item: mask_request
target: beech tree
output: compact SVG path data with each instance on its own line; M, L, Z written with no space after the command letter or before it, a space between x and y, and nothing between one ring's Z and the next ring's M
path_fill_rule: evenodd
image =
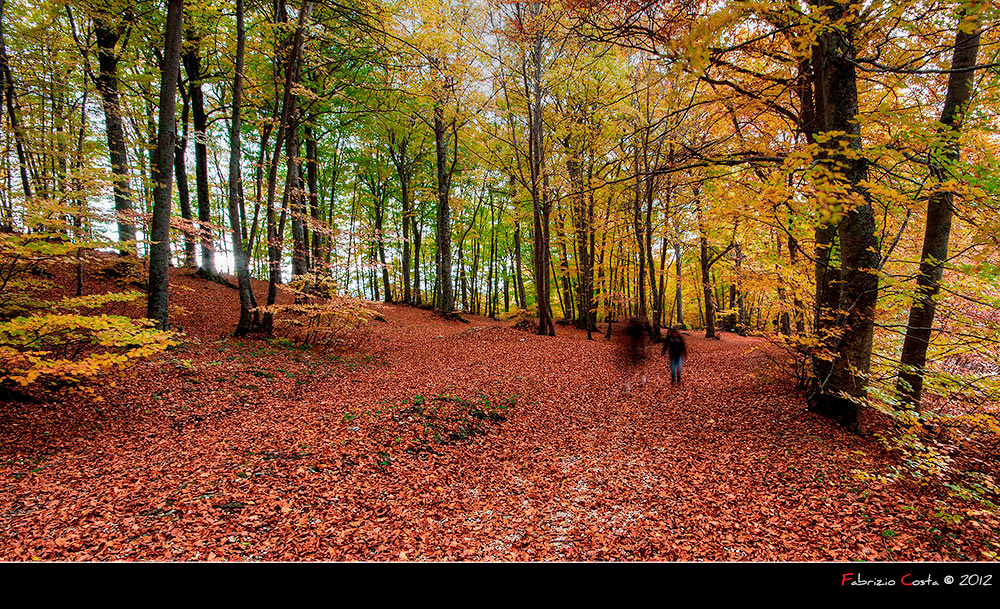
M160 92L156 161L152 177L154 181L153 195L154 201L149 262L148 297L147 317L156 321L157 327L162 330L170 330L169 315L169 276L170 242L169 227L172 204L172 180L176 132L175 114L177 83L179 75L183 18L183 0L169 0L163 47L162 74Z
M976 64L983 27L976 8L967 8L959 17L945 99L937 130L942 139L941 149L932 151L927 163L928 171L939 186L928 199L924 236L917 279L917 294L909 313L900 361L901 365L898 388L906 404L919 410L927 350L935 318L937 296L940 291L951 231L955 195L944 183L949 179L949 169L960 157L959 137L961 133L962 120L972 97Z

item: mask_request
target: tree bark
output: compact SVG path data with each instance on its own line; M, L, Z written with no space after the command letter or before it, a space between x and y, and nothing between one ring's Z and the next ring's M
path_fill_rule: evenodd
M451 221L449 197L450 183L450 173L448 167L447 150L448 144L442 104L438 101L434 106L433 127L435 139L437 188L438 201L436 230L437 234L438 264L438 287L439 297L436 301L436 308L443 313L448 314L454 312L454 297L452 273L451 232Z
M189 83L189 91L195 139L195 151L196 183L201 254L201 271L211 276L217 275L213 237L211 227L210 187L208 177L207 136L207 116L204 103L204 96L201 84L200 38L193 27L189 27L186 34L187 42L183 56L183 60Z
M322 254L322 233L318 230L321 222L320 215L319 181L318 172L318 145L312 125L308 121L303 125L306 153L306 180L309 202L309 216L311 220L311 230L304 231L307 248L307 267L315 272L323 259Z
M174 167L181 213L182 218L186 223L184 235L185 259L184 263L185 267L193 268L197 266L196 256L197 258L196 244L193 231L194 225L189 193L186 164L186 156L188 129L189 104L188 97L184 90L183 86L179 86L182 99L181 128L181 134L177 141L175 149Z
M860 400L864 397L872 350L880 259L875 220L868 194L861 185L867 178L867 162L862 155L862 143L858 115L857 77L854 65L855 51L853 39L857 24L847 13L846 5L834 0L818 0L815 4L825 10L825 18L831 21L821 31L813 48L813 90L816 128L819 133L835 132L844 134L824 139L822 161L832 178L829 219L818 231L824 239L817 244L832 244L832 230L836 233L840 254L840 271L834 285L826 281L830 268L817 266L818 275L822 274L823 288L836 292L836 307L832 325L826 322L827 310L818 320L827 328L837 328L825 340L831 360L821 367L826 374L817 376L810 402L814 410L839 422L851 431L859 431ZM817 303L834 302L833 296L818 294ZM817 260L829 259L830 249L817 253Z
M180 66L180 53L183 16L183 0L169 0L165 32L156 154L156 162L153 175L154 186L149 269L147 317L155 321L157 329L169 330L169 266L170 258L169 225L172 202L172 168L174 159L176 122L175 113L177 84Z
M936 302L947 258L953 211L954 192L942 188L933 192L928 201L927 216L916 289L916 298L911 307L900 360L901 366L897 389L905 405L919 411L925 371L926 357L936 312ZM938 130L944 141L940 160L932 154L929 164L930 175L940 184L949 178L949 166L958 162L960 157L959 138L964 113L972 96L976 63L979 50L982 25L977 21L971 31L957 31L946 96Z
M230 130L229 191L228 205L233 245L233 252L240 297L240 316L235 335L242 336L250 332L258 321L258 316L250 311L257 307L253 293L248 263L249 252L245 250L242 236L244 231L240 214L242 193L241 150L242 103L245 44L244 0L236 0L237 36L237 49L234 78L232 118Z
M710 256L708 240L703 220L701 203L696 191L695 200L698 224L702 287L705 301L704 312L705 338L717 338L715 323L715 298L713 292L710 272L712 263Z
M680 242L676 241L674 245L676 277L675 300L675 304L677 311L677 317L676 315L677 324L683 328L686 327L684 313L682 294L682 247Z
M134 223L127 216L133 212L132 192L130 187L129 167L122 110L120 100L118 75L119 51L117 47L122 38L124 25L121 21L114 23L109 22L111 15L94 15L94 29L98 50L98 73L95 84L102 99L110 161L113 177L113 185L119 240L122 244L134 242L136 238L136 229ZM123 246L120 254L125 255L133 251L132 246Z

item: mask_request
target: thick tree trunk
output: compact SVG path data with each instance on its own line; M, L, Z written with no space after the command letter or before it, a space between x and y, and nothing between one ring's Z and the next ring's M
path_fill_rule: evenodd
M154 203L151 232L151 242L149 262L148 297L147 317L155 321L158 329L169 330L169 266L170 258L169 225L172 202L172 168L174 159L176 119L175 115L177 84L180 66L180 55L183 15L183 0L170 0L168 4L167 22L165 30L156 155L156 162L153 173L154 189L153 197Z
M588 206L588 198L585 192L589 187L585 182L579 160L571 150L567 162L567 172L575 191L572 197L573 206L572 217L574 227L577 263L577 296L578 300L577 319L578 326L590 332L596 329L594 317L593 290L593 262L589 247L593 236L592 221L592 206Z
M861 154L862 144L859 124L856 119L858 112L857 81L854 64L855 49L853 40L856 24L847 13L845 5L831 0L817 1L831 24L821 31L813 48L813 89L816 131L843 133L826 140L822 159L832 178L830 220L817 231L817 263L818 293L817 304L836 303L836 308L819 310L817 328L835 328L836 332L821 337L833 361L822 364L811 398L812 407L818 412L835 419L853 432L859 429L859 402L864 396L871 356L878 286L879 248L873 211L867 194L861 185L867 177L867 162ZM830 281L829 248L833 242L833 230L839 243L840 271L834 284ZM826 321L834 310L833 325ZM828 294L827 289L836 292L836 299Z
M445 314L454 312L454 297L452 273L451 232L451 221L449 197L450 179L448 168L447 150L448 144L443 109L439 103L434 106L433 127L435 138L437 189L437 219L436 223L438 259L438 272L436 308Z
M536 303L539 319L537 334L555 336L551 307L550 282L548 277L549 257L549 235L548 231L549 217L549 210L544 202L535 205L533 216L534 226L533 259L535 274L535 289Z

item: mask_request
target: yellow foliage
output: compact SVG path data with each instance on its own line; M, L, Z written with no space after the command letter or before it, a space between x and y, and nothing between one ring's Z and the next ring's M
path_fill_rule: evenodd
M91 316L72 314L42 314L29 317L19 317L0 324L0 384L17 384L25 387L33 384L54 385L74 385L96 376L109 369L123 368L137 359L148 357L175 344L171 334L152 329L152 323L147 320L135 321L126 317L105 315Z
M376 318L377 313L359 299L344 297L334 297L322 303L275 305L258 308L260 312L274 315L274 333L303 346L325 352L341 353L357 348L366 335L370 322Z

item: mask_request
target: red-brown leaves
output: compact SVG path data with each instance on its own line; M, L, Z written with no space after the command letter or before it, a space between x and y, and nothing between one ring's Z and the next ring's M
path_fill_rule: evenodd
M64 403L0 404L0 445L4 482L0 489L0 558L8 560L618 560L983 560L996 550L998 517L942 504L925 491L856 476L887 471L876 442L845 433L806 411L803 401L771 367L763 341L726 334L720 342L689 336L683 386L671 387L666 361L654 346L634 371L617 367L616 344L564 327L554 339L520 332L503 323L469 316L469 325L434 319L427 311L388 305L357 355L333 357L258 340L219 338L236 327L237 291L176 273L172 296L186 311L174 320L190 337L186 345L97 389L101 403L79 398ZM620 388L640 372L649 383L626 394Z

